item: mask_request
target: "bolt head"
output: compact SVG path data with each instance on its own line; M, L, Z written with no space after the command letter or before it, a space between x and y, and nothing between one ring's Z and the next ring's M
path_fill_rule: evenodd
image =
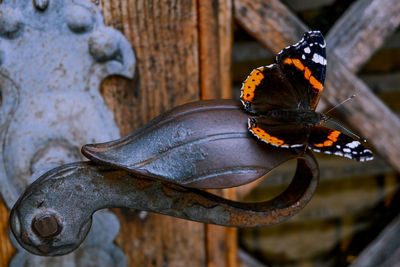
M54 237L60 233L62 229L62 228L59 223L58 220L54 214L43 214L45 215L40 215L34 218L32 222L32 228L33 230L39 237L44 238L50 238Z

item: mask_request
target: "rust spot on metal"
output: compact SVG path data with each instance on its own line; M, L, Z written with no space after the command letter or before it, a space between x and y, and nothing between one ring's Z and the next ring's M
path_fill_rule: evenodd
M21 222L21 229L31 228L26 226L34 211L31 203L38 203L36 196L40 195L44 200L39 208L46 210L52 210L62 217L63 229L57 237L48 242L33 244L28 239L25 245L23 236L16 235L17 240L27 249L37 254L56 255L75 249L84 239L89 229L92 214L98 209L122 207L159 213L189 220L233 227L258 227L279 223L301 210L311 198L317 186L319 175L318 165L310 151L281 149L261 144L248 134L246 124L248 116L241 109L238 103L230 101L206 101L186 105L173 110L150 123L126 138L108 143L97 145L104 148L100 154L87 147L82 151L97 163L80 162L62 166L47 173L31 185L12 210L11 222ZM187 187L184 183L191 183L200 188L222 186L230 187L248 182L261 177L260 169L266 173L287 160L297 158L297 170L291 183L285 191L271 200L258 203L245 203L228 200L199 189ZM176 128L186 126L191 134L173 138ZM205 152L201 161L197 158L198 149ZM18 227L12 226L13 233L18 233ZM221 150L229 152L221 158ZM83 191L75 190L78 183ZM185 150L185 158L180 153L181 149ZM48 232L54 233L54 227L50 227ZM142 162L139 169L133 166ZM59 190L47 190L56 186ZM237 168L246 172L236 172ZM251 172L253 167L258 172Z

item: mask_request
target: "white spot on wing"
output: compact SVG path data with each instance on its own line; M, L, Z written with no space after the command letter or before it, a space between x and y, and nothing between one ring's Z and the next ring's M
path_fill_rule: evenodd
M353 141L350 143L346 144L346 146L353 149L359 146L360 144L361 143L357 141Z
M310 47L306 47L305 49L304 47L304 52L308 54L312 51L311 50Z
M305 60L306 58L306 57L303 53L302 55L302 59Z
M302 144L296 144L289 146L292 148L296 147L300 147L304 145Z
M304 38L303 38L295 44L292 46L296 47L300 45L304 42Z
M326 65L327 62L325 58L322 56L316 53L314 53L313 56L312 61L316 63L318 63L322 65Z

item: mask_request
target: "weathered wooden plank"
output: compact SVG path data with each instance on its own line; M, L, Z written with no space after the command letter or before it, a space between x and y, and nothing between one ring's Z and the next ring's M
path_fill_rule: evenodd
M119 126L124 136L161 113L175 106L198 99L200 94L198 22L196 0L156 1L149 1L103 0L101 2L106 24L111 25L122 31L131 43L135 51L137 60L137 69L135 81L130 82L116 77L103 82L102 90L106 101L113 111ZM206 257L204 243L205 237L203 224L191 222L166 216L151 214L143 220L139 218L136 212L116 210L122 226L116 242L123 250L127 257L129 266L204 266Z
M368 267L391 266L395 265L388 265L392 262L398 264L400 259L399 255L400 239L400 216L397 216L381 233L358 257L352 264L351 267Z
M221 98L221 92L219 89L222 85L220 77L221 75L219 51L219 38L218 15L218 8L219 2L216 0L214 1L198 1L199 30L200 54L200 73L201 95L201 99L216 99Z
M326 39L329 46L334 48L336 55L340 58L347 69L354 73L358 71L361 67L383 44L388 36L394 33L400 23L400 2L396 0L359 0L354 3L341 17L330 30Z
M221 98L228 99L232 98L232 79L231 75L232 57L233 33L232 26L233 20L232 13L233 11L232 0L218 0L218 13L219 47L219 60L220 64L219 68L221 84Z
M400 264L400 249L397 249L392 255L379 266L381 267L398 267Z
M238 250L238 228L229 227L227 228L226 229L226 237L225 241L226 247L226 266L231 267L238 267L239 265ZM236 190L233 188L229 189L225 189L224 191L224 195L223 196L228 199L235 200L237 200L236 195Z
M137 59L137 65L136 80L130 89L134 92L134 98L130 101L129 105L133 104L134 114L124 114L129 124L130 130L126 132L122 129L125 134L129 132L172 107L195 100L199 98L199 58L197 8L195 0L187 1L182 0L170 1L107 1L101 1L105 22L123 32L134 48Z
M198 1L200 56L200 72L201 94L201 99L231 98L231 83L230 70L231 62L232 40L232 4L231 0L217 0L213 1Z
M355 161L351 161L345 158L333 158L329 159L328 157L317 158L320 168L320 182L325 182L350 178L356 180L366 177L376 176L395 172L384 160L378 158L375 160L364 163L360 163ZM285 164L274 169L271 175L267 175L266 179L261 179L256 181L261 190L275 187L287 187L291 181L296 167L296 161L285 163ZM239 200L240 199L245 196L254 186L243 185L237 191Z
M377 94L388 93L392 93L390 92L396 93L400 92L400 88L397 86L400 80L400 72L392 72L394 73L374 74L370 74L360 75L361 78L372 88L374 88L374 90ZM391 100L395 102L396 99ZM400 46L399 49L400 51Z
M307 26L303 23L293 14L278 0L234 0L234 19L251 35L260 43L274 54L278 53L280 50L288 45L298 41L302 36L304 32L308 30Z
M205 242L206 248L207 267L220 267L218 266L224 267L224 266L228 267L227 263L226 244L227 232L225 227L213 225L205 225L205 232L206 238Z
M238 253L237 228L231 228L208 224L209 225L205 225L206 244L207 266L210 267L238 267ZM206 190L214 194L219 195L225 198L235 200L235 190L231 188L231 189Z
M241 249L239 249L238 255L240 262L240 266L243 267L266 267L268 266L260 262L251 255L245 251Z
M238 258L238 249L237 232L237 228L229 227L223 227L209 224L205 226L206 228L206 239L207 261L208 267L237 267L239 263ZM227 189L207 190L214 194L219 195L227 199L236 200L236 194L235 190L231 188L232 189Z
M282 3L286 4L291 10L298 11L315 10L323 8L325 6L331 5L336 1L334 0L317 0L319 1L311 0L282 0Z
M398 159L400 156L400 149L397 148L400 143L400 119L388 109L369 89L365 84L353 74L343 65L341 57L337 56L333 48L328 50L328 71L325 91L321 100L329 103L333 105L355 93L358 95L351 104L343 105L340 110L344 115L346 121L351 125L374 146L376 152L386 159L396 170L400 170L400 163ZM308 30L306 26L293 14L277 0L270 0L266 1L256 0L237 0L234 2L235 12L235 19L251 34L266 47L275 52L287 45L298 41L304 31Z
M368 211L372 211L390 195L395 194L399 186L395 184L386 189L386 178L397 181L397 176L388 177L384 176L377 180L373 175L359 180L350 178L337 181L321 181L318 190L312 200L304 210L283 224L261 229L242 229L241 234L241 242L247 250L255 253L262 258L273 265L276 264L302 266L306 260L309 266L332 266L341 265L338 259L342 258L339 254L348 254L347 247L354 249L354 245L360 242L355 239L361 233L368 230L374 220L365 220ZM260 201L275 195L284 188L261 190L258 186L246 200L251 201ZM386 213L383 205L378 213ZM388 202L388 207L396 204ZM385 189L381 190L383 182ZM346 259L351 260L351 255Z
M5 205L5 204L0 196L0 266L8 266L8 264L12 258L16 251L16 250L12 245L8 238L9 230L9 211Z
M232 4L231 0L216 0L212 1L198 1L199 25L200 57L200 69L201 99L231 98L231 76L230 71L231 63L232 41ZM225 227L210 225L205 225L207 265L210 267L237 266L237 244L236 231ZM234 189L229 189L225 190L212 190L212 193L226 197L234 194Z

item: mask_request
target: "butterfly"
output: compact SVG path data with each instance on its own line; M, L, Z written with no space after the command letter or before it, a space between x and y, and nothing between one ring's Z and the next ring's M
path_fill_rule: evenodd
M302 39L297 43L284 49L277 54L274 64L254 69L242 84L240 100L247 111L255 116L248 119L248 130L260 140L276 147L287 148L303 147L319 152L341 156L360 161L366 161L374 159L371 151L363 146L361 142L339 131L323 126L323 124L330 118L324 114L315 111L317 105L323 89L327 64L326 55L326 43L320 31L310 31L305 33Z

